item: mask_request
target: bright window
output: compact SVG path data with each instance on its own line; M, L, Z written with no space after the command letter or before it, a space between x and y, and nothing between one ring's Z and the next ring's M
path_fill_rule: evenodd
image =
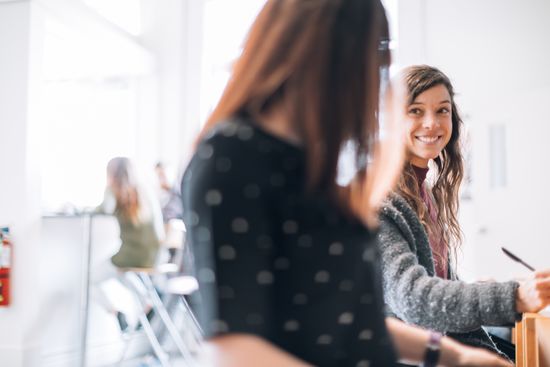
M70 210L71 206L80 207L97 205L101 200L105 183L105 167L108 160L115 156L136 156L136 98L132 80L50 82L45 85L43 98L44 104L43 124L46 128L42 131L42 197L44 209L48 211Z
M110 27L102 28L100 23L97 31L81 30L71 22L51 16L46 20L43 54L43 79L41 89L40 127L41 151L42 207L45 212L68 211L97 205L101 201L105 184L105 168L109 159L115 156L127 156L133 158L137 155L137 144L139 131L139 82L141 77L149 72L146 67L148 61L146 55L131 43L125 45L122 37L104 38Z
M110 22L129 33L136 36L142 33L141 0L84 0L84 3Z
M218 101L229 78L233 62L238 58L242 51L243 42L248 31L255 18L267 0L209 0L205 3L203 29L203 54L201 100L200 122L204 123Z
M204 8L203 48L202 87L200 121L204 123L218 101L229 78L233 62L241 54L243 42L248 31L255 18L267 0L207 0ZM383 0L390 23L390 32L392 39L390 48L395 49L397 45L398 17L397 19L398 0ZM389 71L393 74L393 70Z

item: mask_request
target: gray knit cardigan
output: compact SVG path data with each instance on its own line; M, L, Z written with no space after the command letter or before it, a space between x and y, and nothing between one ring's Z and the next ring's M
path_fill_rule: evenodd
M458 280L454 272L450 269L449 280L436 277L433 258L427 234L417 215L404 198L396 194L392 194L381 210L379 231L377 237L379 244L382 260L384 295L388 314L409 323L448 334L464 343L496 350L492 342L481 326L494 326L511 325L518 317L515 307L515 300L518 283L513 281L507 282L486 282L469 284Z

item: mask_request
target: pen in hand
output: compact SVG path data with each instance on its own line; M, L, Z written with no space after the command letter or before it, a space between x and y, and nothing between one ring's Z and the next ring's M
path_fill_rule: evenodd
M535 270L534 268L512 253L508 250L503 247L501 247L502 251L509 257L513 260L523 265L529 269L534 272Z

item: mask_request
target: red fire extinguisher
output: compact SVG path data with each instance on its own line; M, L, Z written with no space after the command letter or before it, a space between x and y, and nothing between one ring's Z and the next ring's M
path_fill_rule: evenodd
M1 238L0 247L0 306L8 306L10 303L10 275L11 271L12 249L12 243L11 243L9 227L2 227L0 230L0 240Z

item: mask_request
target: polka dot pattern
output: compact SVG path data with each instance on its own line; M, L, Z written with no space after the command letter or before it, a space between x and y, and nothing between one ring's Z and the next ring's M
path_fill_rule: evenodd
M232 137L236 135L238 129L238 125L234 124L226 124L226 125L222 127L221 132L222 135L229 138L230 137Z
M234 247L230 245L222 245L218 250L219 258L222 260L235 260L236 256L236 251Z
M257 280L258 284L263 285L268 285L273 283L274 279L273 273L272 273L269 271L260 271L257 276Z
M317 344L324 345L328 345L332 343L333 339L333 338L331 335L327 334L321 334L317 339Z
M212 323L212 328L218 333L225 333L229 331L229 327L227 323L225 321L221 320L214 320Z
M197 151L197 156L201 159L205 160L209 159L213 156L214 150L212 146L208 144L204 144L200 146Z
M245 141L249 140L253 137L254 133L253 129L251 127L247 126L243 126L238 129L237 135L240 140Z
M213 270L208 268L203 268L198 271L198 279L200 282L207 283L211 283L215 282L215 274Z
M330 273L324 270L317 272L314 277L315 282L318 283L325 283L329 282L330 278Z
M373 335L373 331L369 329L364 329L366 330L362 330L359 335L359 339L362 340L367 341L372 339Z
M339 286L339 290L345 292L349 292L353 290L354 285L353 281L349 280L344 280L340 282Z
M297 331L300 329L300 325L298 321L294 320L289 320L285 322L283 328L284 330L290 332Z
M239 217L234 219L231 223L231 227L233 232L238 233L246 233L248 230L249 226L248 221L244 218Z
M376 258L376 252L375 248L371 247L369 248L367 248L363 253L363 261L368 262L374 262Z
M329 248L329 254L335 256L339 256L343 254L344 250L343 244L339 242L335 242L331 244Z
M353 323L354 318L354 314L350 312L345 312L340 315L338 319L338 323L344 325L348 325Z
M206 204L210 206L214 206L219 205L222 203L222 195L220 191L218 190L210 190L206 192L205 200Z
M195 312L208 338L223 333L249 333L273 341L274 333L281 336L277 344L313 365L330 366L393 366L395 356L384 325L384 314L377 297L382 297L376 263L377 252L370 241L371 236L366 229L358 225L329 200L329 195L305 194L305 155L303 150L277 138L247 122L236 120L217 125L199 145L183 179L182 192L187 239L196 260L195 266L199 287L197 294L203 304Z
M199 223L199 217L197 213L193 211L190 211L188 216L189 220L188 223L190 227L194 227L198 225Z

